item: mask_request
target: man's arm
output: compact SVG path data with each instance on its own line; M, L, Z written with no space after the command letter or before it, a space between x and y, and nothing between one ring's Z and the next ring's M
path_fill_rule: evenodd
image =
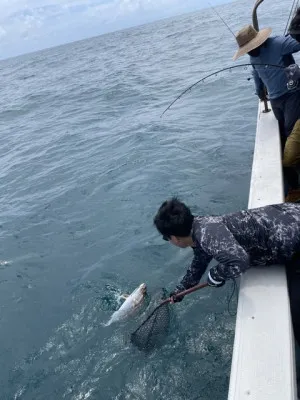
M226 225L222 222L212 222L207 224L205 228L202 232L202 237L201 244L204 250L220 263L219 264L211 268L208 275L208 281L217 285L228 279L235 278L242 274L244 272L250 267L250 262L248 253L244 249L237 241Z
M264 87L264 85L262 81L254 67L253 66L252 74L254 81L256 91L255 94L262 100L264 100L265 96Z
M281 54L283 55L292 54L297 52L300 51L300 43L288 35L280 38L281 40Z
M181 281L179 285L177 285L174 294L187 289L194 286L198 284L208 265L212 258L212 257L197 247L193 248L194 253L194 257L192 262L185 275Z

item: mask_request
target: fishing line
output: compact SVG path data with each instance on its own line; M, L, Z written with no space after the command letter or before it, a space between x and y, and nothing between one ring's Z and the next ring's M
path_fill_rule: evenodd
M221 20L223 23L228 29L233 36L234 36L234 37L236 41L236 37L234 33L226 22L218 12L213 6L210 2L207 3L210 5L213 10Z
M183 95L192 90L195 86L209 78L213 76L217 76L220 73L226 71L230 71L234 69L244 67L246 71L247 70L249 66L259 66L267 68L269 67L274 68L284 69L287 67L283 66L274 64L270 64L244 63L246 64L241 64L228 67L222 69L214 72L202 78L187 88L177 97L175 99L163 112L161 115L161 117L173 106L176 101L180 99Z

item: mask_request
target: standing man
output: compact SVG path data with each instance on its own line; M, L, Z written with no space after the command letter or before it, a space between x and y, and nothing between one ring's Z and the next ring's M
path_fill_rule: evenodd
M246 54L250 55L250 64L263 64L263 66L257 66L253 65L253 75L255 83L256 93L262 100L265 95L263 89L265 84L275 117L279 122L282 134L286 137L290 134L296 122L300 117L300 90L289 90L287 87L288 80L284 68L272 68L264 65L271 64L286 67L291 64L290 60L294 60L290 56L294 53L300 51L300 43L290 36L278 36L270 37L272 31L270 27L257 31L249 24L237 33L236 38L239 48L236 52L233 58L234 60Z
M300 87L296 87L289 90L287 86L288 80L286 72L284 68L268 67L269 64L287 67L294 62L292 54L300 51L300 43L290 36L278 36L270 37L272 31L271 28L266 28L259 31L255 30L252 25L247 25L238 32L236 36L236 40L239 47L233 58L234 60L246 54L250 55L250 62L253 66L253 75L257 94L262 101L266 96L264 89L264 85L267 88L268 96L270 100L274 114L279 124L282 147L283 150L286 140L292 131L297 120L300 119ZM286 191L290 190L290 195L299 188L298 175L294 168L288 167L284 167L284 174L288 187ZM254 64L263 64L261 67Z

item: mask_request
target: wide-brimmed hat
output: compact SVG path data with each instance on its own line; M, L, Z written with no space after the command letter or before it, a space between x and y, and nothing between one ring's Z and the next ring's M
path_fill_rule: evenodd
M263 44L268 38L272 32L272 28L266 28L259 31L255 30L252 25L247 25L238 32L236 36L236 40L238 44L239 48L234 55L233 60L235 60L239 57L253 50Z

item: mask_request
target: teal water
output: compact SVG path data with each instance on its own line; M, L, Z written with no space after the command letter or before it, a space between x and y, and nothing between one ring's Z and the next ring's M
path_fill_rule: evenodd
M242 69L217 75L185 96L161 119L161 112L185 87L212 71L231 65L235 46L234 40L210 9L0 62L1 93L0 100L0 181L1 188L0 319L0 371L1 399L102 399L173 399L224 400L227 395L235 321L227 312L227 298L231 291L229 284L218 290L210 289L191 295L174 308L176 322L162 347L147 357L133 349L128 341L128 334L136 325L136 319L105 328L101 326L118 306L119 293L131 291L142 282L147 283L151 301L155 298L163 286L171 291L183 274L191 259L191 252L177 249L162 241L152 225L152 218L161 202L172 195L177 195L191 206L195 213L221 213L247 207L256 121L257 103L249 70ZM247 23L251 13L252 2L244 0L218 8L234 31ZM262 23L272 25L279 34L283 32L289 10L277 0L270 5L262 5L260 13Z

